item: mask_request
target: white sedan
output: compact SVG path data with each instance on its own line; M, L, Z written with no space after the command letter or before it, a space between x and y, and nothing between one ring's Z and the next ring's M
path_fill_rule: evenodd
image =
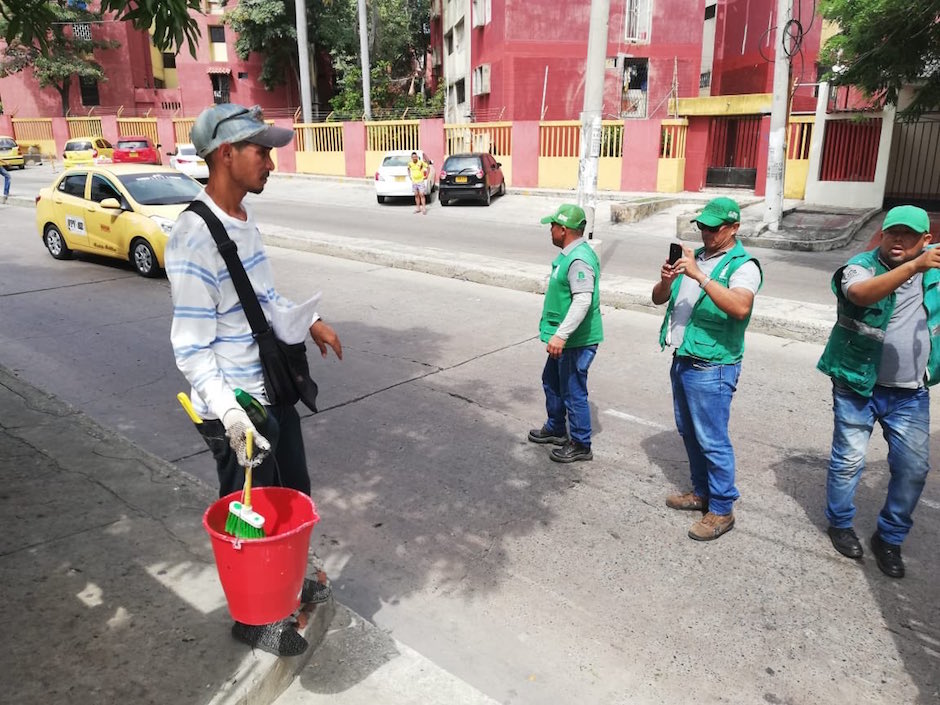
M193 143L179 143L175 153L170 153L169 166L182 172L197 180L203 181L207 181L209 176L208 167L204 159L198 156Z
M413 190L408 171L408 164L411 160L412 150L394 150L386 153L381 164L375 173L375 184L377 200L380 204L390 197L406 197L413 198ZM432 190L437 187L436 173L433 163L427 155L422 150L416 150L419 158L429 164L428 174L425 184L426 199L430 203Z

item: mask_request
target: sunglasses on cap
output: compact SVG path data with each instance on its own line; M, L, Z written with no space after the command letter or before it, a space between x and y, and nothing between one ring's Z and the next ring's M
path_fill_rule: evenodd
M254 106L240 110L224 118L217 123L213 131L211 139L215 139L221 125L227 121L239 118L248 115L254 120L261 122L263 119L263 110L258 106Z

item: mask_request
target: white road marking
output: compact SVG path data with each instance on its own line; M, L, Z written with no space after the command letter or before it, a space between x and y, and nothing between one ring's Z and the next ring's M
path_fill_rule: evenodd
M630 422L645 426L659 430L669 430L669 427L663 425L656 422L645 419L613 409L608 409L603 412L604 414Z

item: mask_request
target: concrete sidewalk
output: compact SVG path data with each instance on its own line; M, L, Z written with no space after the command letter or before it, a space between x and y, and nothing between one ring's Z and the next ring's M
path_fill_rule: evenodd
M303 633L312 646L302 655L288 660L251 649L230 637L231 621L201 517L215 497L215 491L94 422L79 411L25 383L0 366L0 472L5 486L0 498L6 525L0 545L0 582L5 590L0 609L6 644L0 655L0 671L6 674L2 701L19 705L62 703L97 705L108 703L203 705L265 704L273 702L311 658L335 613L332 600L314 609Z

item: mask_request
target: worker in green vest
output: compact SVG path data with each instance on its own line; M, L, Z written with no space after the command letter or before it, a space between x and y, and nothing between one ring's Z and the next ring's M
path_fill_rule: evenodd
M665 503L672 509L700 511L705 515L687 532L690 538L701 541L715 540L734 527L733 503L739 496L735 483L735 458L728 431L731 401L740 376L745 331L751 316L754 297L763 283L760 264L745 250L736 237L740 224L740 208L733 199L721 197L708 202L700 215L693 220L702 235L703 247L696 250L683 246L681 255L671 264L668 259L661 268L661 278L652 291L652 300L657 305L669 302L660 333L660 346L674 351L670 374L676 424L688 454L692 491L668 496Z
M545 343L548 356L543 370L542 381L546 399L547 420L541 428L529 430L528 440L534 443L555 445L550 454L551 460L562 463L592 460L590 407L588 403L587 374L603 336L599 296L600 265L596 254L583 235L586 219L583 209L573 204L563 204L553 213L541 219L541 224L550 224L552 243L562 250L553 262L540 321L540 340Z
M912 515L924 487L929 467L929 397L927 387L940 381L940 248L928 247L931 240L929 216L924 210L910 205L893 208L886 214L878 246L854 257L834 274L831 286L837 298L838 318L817 367L833 379L834 432L827 476L827 504L828 534L835 550L848 557L860 560L864 550L852 526L855 514L854 495L864 466L869 440L875 421L880 422L888 447L889 479L886 498L869 543L881 571L890 577L901 578L905 572L900 547L913 525Z

